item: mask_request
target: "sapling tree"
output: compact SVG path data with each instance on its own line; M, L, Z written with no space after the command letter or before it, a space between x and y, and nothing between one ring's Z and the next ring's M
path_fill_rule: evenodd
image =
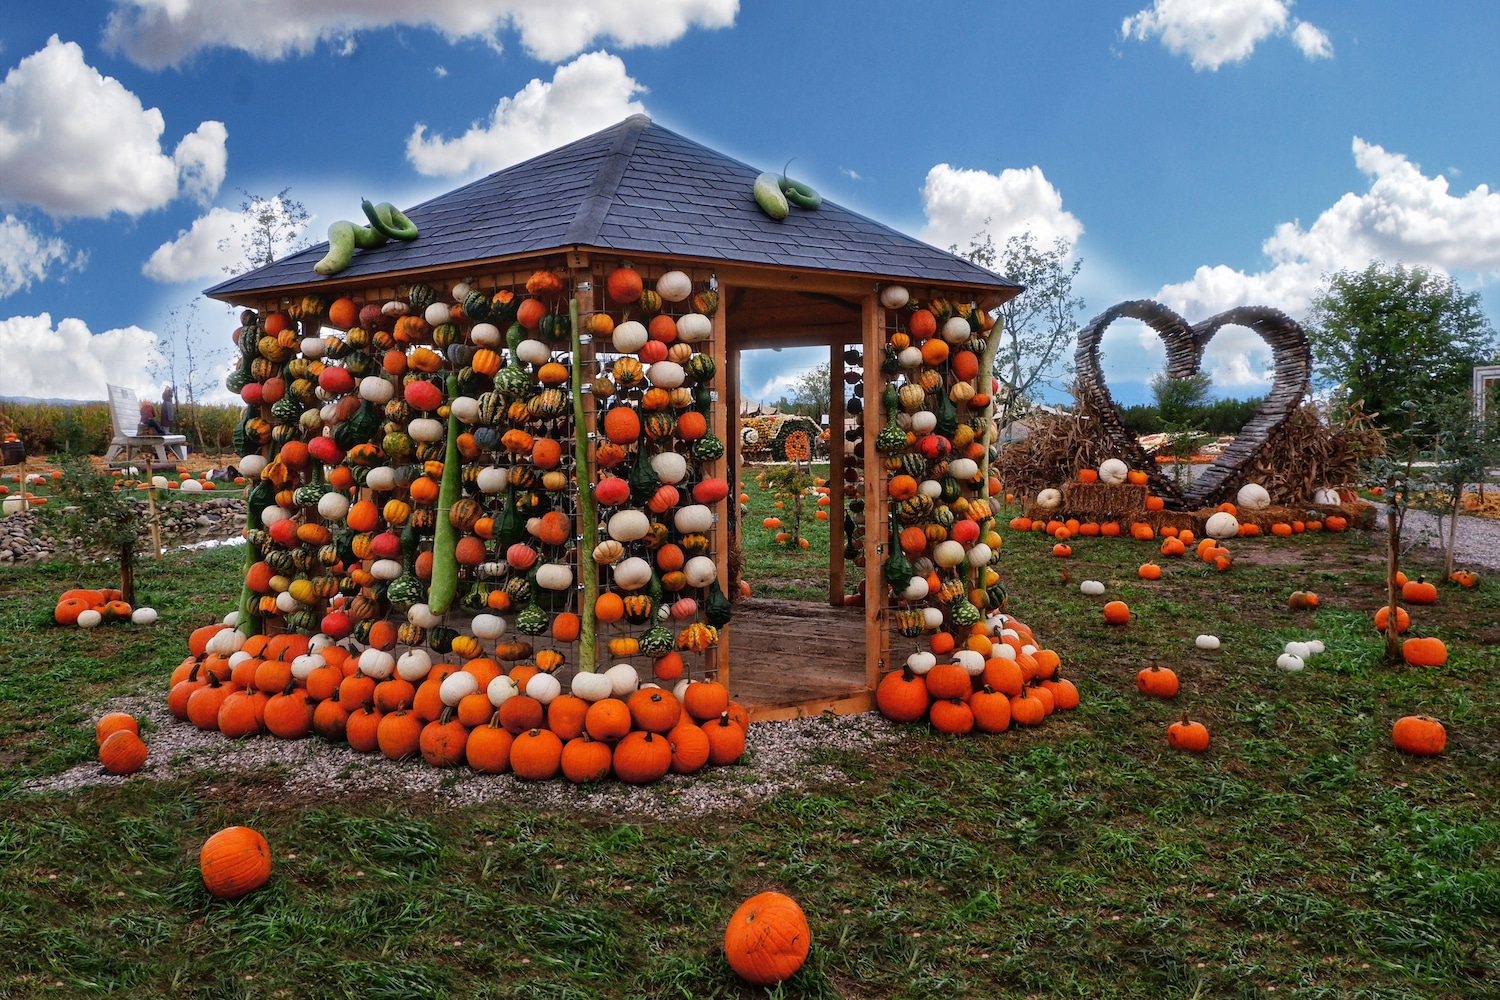
M1451 577L1455 568L1455 554L1458 526L1466 485L1483 483L1490 466L1500 463L1500 419L1492 412L1479 415L1470 396L1458 396L1432 407L1433 421L1437 428L1426 456L1433 463L1427 477L1438 489L1431 494L1432 512L1438 519L1439 534L1443 535L1443 518L1448 520L1446 539L1443 544L1445 552L1444 579Z
M50 529L75 542L74 558L81 559L85 553L100 551L113 553L119 564L120 590L125 601L134 605L134 561L139 529L143 522L139 504L131 503L128 494L116 490L116 479L98 470L86 456L67 455L61 458L62 479L51 481L52 503L36 509Z

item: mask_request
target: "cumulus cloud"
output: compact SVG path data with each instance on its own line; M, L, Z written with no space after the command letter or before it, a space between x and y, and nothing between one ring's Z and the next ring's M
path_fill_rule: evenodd
M81 319L67 318L54 325L49 313L34 316L18 316L0 320L0 354L8 360L0 369L0 396L24 396L65 399L102 400L107 398L106 384L124 385L152 397L160 390L148 371L160 361L156 333L134 326L93 334Z
M30 287L35 282L45 280L55 265L80 269L86 258L85 254L71 255L69 246L62 239L41 237L25 223L12 215L6 215L0 226L0 299Z
M1188 56L1195 70L1216 70L1224 64L1246 60L1261 42L1270 37L1291 32L1293 42L1308 59L1332 57L1332 44L1326 33L1312 25L1292 18L1290 12L1293 0L1155 0L1153 6L1123 19L1121 30L1124 38L1146 41L1157 37L1171 53Z
M1446 273L1470 273L1485 279L1500 276L1500 193L1482 184L1461 195L1452 194L1445 176L1428 176L1406 157L1355 137L1351 146L1356 165L1371 181L1364 193L1347 193L1306 228L1296 221L1281 223L1261 246L1272 266L1250 274L1224 265L1199 267L1191 279L1163 287L1155 296L1193 321L1236 305L1261 304L1276 306L1295 316L1303 316L1328 272L1363 269L1372 259L1424 266ZM1258 346L1259 340L1248 334L1225 339L1231 331L1224 331L1210 346L1210 356L1227 357L1246 342Z
M644 113L644 106L632 98L646 89L629 75L621 58L601 51L588 53L556 69L551 82L534 79L513 96L502 97L487 121L473 124L463 135L451 140L435 134L429 138L425 125L417 124L407 142L407 157L417 170L426 175L460 175L475 170L489 172L517 163L613 124L628 115Z
M142 267L142 273L152 280L163 283L177 283L223 277L226 268L236 263L240 258L237 236L239 225L247 221L243 213L215 207L206 214L196 219L188 230L179 230L177 238L158 247Z
M739 0L430 0L418 5L405 0L321 0L313 5L301 0L116 0L105 29L105 43L144 67L157 68L179 64L200 50L232 47L268 61L311 52L320 41L348 45L357 32L398 27L429 28L452 40L479 39L499 48L499 36L506 27L516 30L526 51L545 61L560 62L584 50L596 40L608 40L621 47L665 45L695 27L718 28L733 26Z
M1080 219L1063 209L1062 195L1047 179L1039 166L1004 170L998 175L979 170L956 168L943 162L930 169L922 190L923 207L927 220L918 237L937 247L966 246L975 235L985 230L992 236L997 247L1003 247L1008 238L1031 231L1039 246L1050 247L1057 238L1072 246L1085 231Z
M104 76L85 62L81 47L53 36L44 48L22 59L0 83L0 201L25 202L55 217L105 217L116 211L135 216L160 207L182 194L205 202L213 197L224 179L227 160L225 126L218 121L205 121L180 141L170 156L160 145L166 124L159 109L144 109L138 97L114 78Z

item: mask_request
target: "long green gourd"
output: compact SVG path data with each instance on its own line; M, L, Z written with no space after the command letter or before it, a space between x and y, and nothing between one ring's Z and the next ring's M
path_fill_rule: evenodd
M456 557L457 531L449 515L449 511L458 499L461 486L461 468L457 441L461 431L459 420L450 407L444 465L439 494L434 537L432 576L428 596L429 607L434 615L442 615L451 607L457 591L458 567ZM447 396L450 401L458 397L457 375L449 374L447 378Z
M598 596L598 571L592 560L592 553L597 544L598 517L588 462L587 426L585 422L583 373L578 302L574 298L570 303L570 316L572 360L571 385L573 397L575 442L575 481L579 504L582 538L577 557L579 575L583 581L578 668L580 672L594 673L596 662L596 632L597 622L595 608Z
M995 393L989 392L990 399L982 414L984 429L983 437L984 453L980 461L980 487L985 500L989 504L989 463L990 449L993 443L996 429L993 422L995 409ZM985 384L985 389L993 389L993 366L1002 338L1005 318L1002 312L990 331L980 362L979 377L988 380ZM977 581L982 584L984 567L972 567L971 586Z

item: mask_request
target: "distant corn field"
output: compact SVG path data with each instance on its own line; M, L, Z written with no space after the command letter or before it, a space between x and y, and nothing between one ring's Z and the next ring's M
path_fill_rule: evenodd
M0 433L15 433L25 445L28 455L37 457L65 454L104 455L113 436L108 407L103 401L68 404L0 401ZM224 453L230 449L233 430L242 415L242 407L179 404L176 409L176 432L186 435L191 450L212 454Z

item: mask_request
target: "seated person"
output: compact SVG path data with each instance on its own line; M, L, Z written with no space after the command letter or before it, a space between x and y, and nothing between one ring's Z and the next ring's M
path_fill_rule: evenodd
M174 389L168 385L163 387L161 402L157 408L156 416L158 423L170 433L175 426Z
M140 420L136 436L165 436L165 430L156 418L156 408L150 401L143 401L140 405Z

